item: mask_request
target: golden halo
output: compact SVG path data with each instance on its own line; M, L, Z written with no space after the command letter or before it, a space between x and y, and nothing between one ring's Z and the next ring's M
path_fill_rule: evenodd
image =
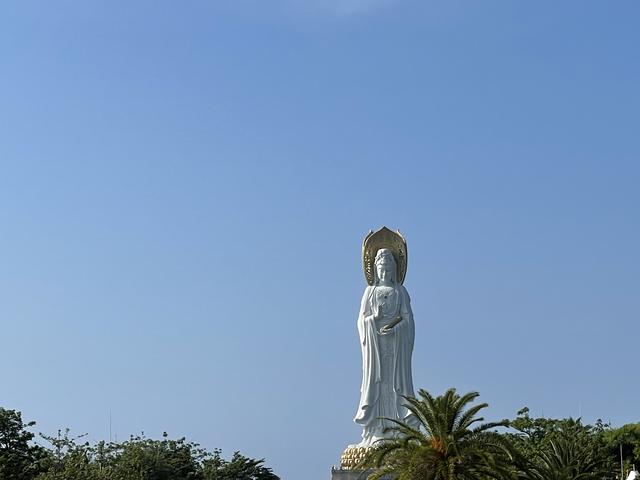
M369 285L374 285L375 279L375 267L374 262L377 251L382 248L387 248L393 253L397 267L397 282L403 284L406 275L408 254L406 241L399 231L394 232L384 226L376 232L370 231L363 241L362 254L363 268L366 280Z

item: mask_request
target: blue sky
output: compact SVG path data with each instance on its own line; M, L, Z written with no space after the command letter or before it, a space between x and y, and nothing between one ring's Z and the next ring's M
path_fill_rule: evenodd
M46 434L67 426L96 440L108 438L110 410L113 432L120 440L134 433L184 435L207 446L264 458L284 479L324 480L344 447L360 438L352 419L359 399L360 359L355 322L364 282L360 264L360 242L368 230L384 225L404 231L409 243L408 286L416 320L414 383L437 393L450 386L480 392L492 419L510 417L525 405L536 415L602 418L617 425L637 420L638 289L640 229L638 222L640 76L638 2L560 2L347 0L206 2L132 1L40 2L21 0L0 5L0 326L0 405L20 410Z

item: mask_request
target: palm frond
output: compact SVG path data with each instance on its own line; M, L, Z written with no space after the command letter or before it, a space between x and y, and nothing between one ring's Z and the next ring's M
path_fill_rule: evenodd
M500 480L515 478L516 473L512 462L516 455L506 438L491 430L506 425L505 421L484 423L484 419L477 414L487 407L486 403L469 406L479 395L476 391L460 395L452 388L435 397L422 388L416 397L404 397L405 404L417 423L386 418L392 425L386 431L393 431L396 436L383 442L377 447L368 460L368 466L375 468L376 479L393 472L397 480Z

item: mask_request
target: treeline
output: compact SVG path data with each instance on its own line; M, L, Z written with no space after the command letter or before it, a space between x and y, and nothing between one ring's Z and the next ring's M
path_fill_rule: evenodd
M397 437L369 453L361 467L372 470L372 479L389 474L397 480L619 480L640 466L640 423L634 423L615 428L599 420L593 425L583 424L581 419L532 417L526 407L512 419L486 423L479 413L487 404L471 405L479 395L475 391L461 396L453 388L436 397L421 389L418 397L409 399L415 420L410 423L396 422ZM35 422L24 423L20 412L0 408L0 480L279 480L278 476L259 459L248 458L237 452L228 460L223 458L220 450L208 451L184 438L170 439L165 433L162 439L151 439L138 435L122 442L100 442L92 444L65 431L55 436L35 435L30 431Z
M624 478L640 464L640 423L632 423L616 428L598 419L594 425L585 424L578 418L555 419L542 417L532 418L527 407L519 411L515 419L508 421L509 432L505 434L511 441L520 460L524 467L533 466L535 470L548 469L546 477L561 471L565 477L573 478L583 473L582 477L594 477L616 479Z
M166 432L160 440L136 436L122 442L99 442L93 445L83 440L83 436L76 437L70 436L69 431L60 432L55 436L40 435L37 440L30 430L36 422L23 422L20 412L0 408L0 480L280 480L272 470L264 465L264 460L248 458L236 451L229 460L225 460L217 449L211 452L184 438L170 439Z

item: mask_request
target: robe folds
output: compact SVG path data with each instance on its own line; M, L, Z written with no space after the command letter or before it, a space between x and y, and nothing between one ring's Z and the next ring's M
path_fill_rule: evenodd
M354 422L367 428L378 420L375 414L377 402L381 401L380 394L389 395L381 391L382 357L379 346L379 334L376 329L374 318L374 296L375 286L368 286L363 295L357 324L362 354L362 379L360 399ZM395 287L399 296L400 303L399 310L402 320L393 328L394 336L394 343L393 368L389 371L393 371L393 400L395 407L395 420L407 420L411 413L406 407L403 396L414 396L412 377L411 360L415 334L415 326L408 293L403 285L396 284Z

